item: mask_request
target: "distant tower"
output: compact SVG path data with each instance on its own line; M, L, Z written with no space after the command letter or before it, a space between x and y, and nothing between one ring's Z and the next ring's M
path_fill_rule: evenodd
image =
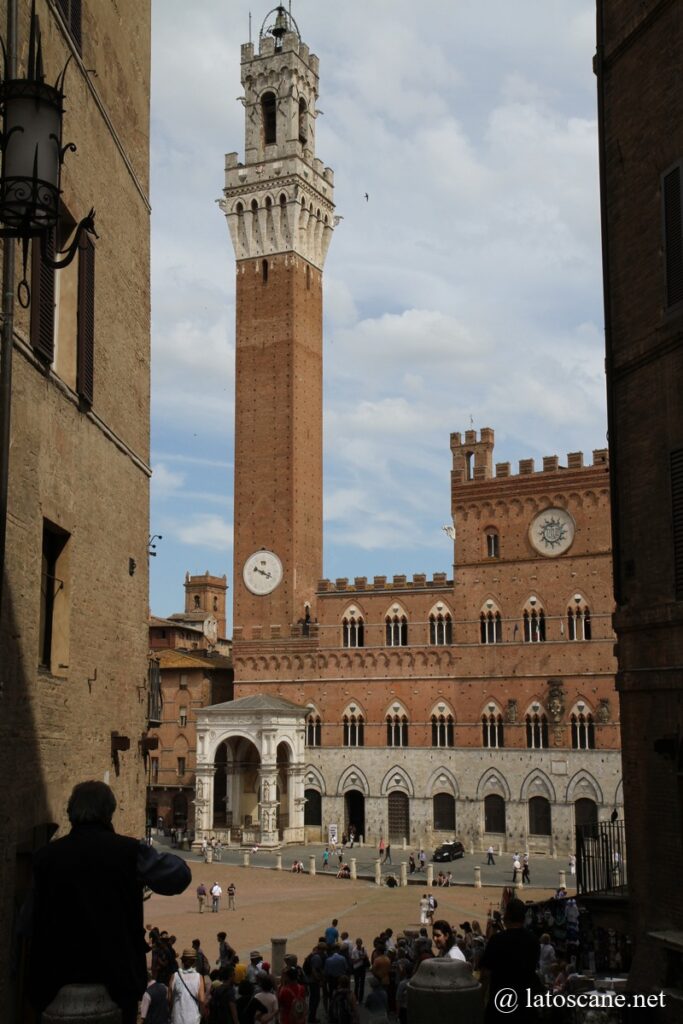
M192 576L187 572L184 585L185 591L185 614L201 611L216 618L218 637L226 637L226 605L227 579L225 575L219 577L211 575L207 570L204 575Z
M315 125L318 90L318 58L310 54L291 15L281 5L269 12L261 28L257 55L251 42L242 46L241 65L245 119L245 163L239 163L236 152L226 156L226 185L220 205L226 216L236 256L236 387L234 499L234 626L250 639L253 627L279 625L285 634L290 624L304 617L307 604L312 610L317 582L322 574L322 269L334 226L333 172L315 157Z

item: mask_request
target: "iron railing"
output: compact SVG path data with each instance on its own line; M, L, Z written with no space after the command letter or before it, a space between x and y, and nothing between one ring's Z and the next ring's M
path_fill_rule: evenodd
M623 821L618 820L581 826L577 831L577 892L584 894L603 894L624 895L627 884L627 871L625 829Z

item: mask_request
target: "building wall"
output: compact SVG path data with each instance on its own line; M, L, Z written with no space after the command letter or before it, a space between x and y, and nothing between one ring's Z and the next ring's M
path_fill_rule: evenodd
M149 234L148 169L150 4L122 0L116 7L83 5L82 59L76 53L67 73L63 142L74 141L79 151L67 154L62 179L65 205L77 220L96 207L94 398L91 410L80 404L62 359L73 339L64 337L53 367L44 367L30 347L30 314L16 307L6 579L0 633L0 771L12 783L3 787L0 844L0 998L7 1007L10 932L29 879L30 851L47 838L47 822L66 828L65 804L73 784L88 778L108 779L117 796L116 828L128 834L143 834L145 771L138 744L146 725L147 638L146 634L149 449ZM39 617L41 598L41 551L44 518L68 532L55 599L55 640L51 670L39 669ZM47 80L54 81L74 49L54 4L36 3L40 20ZM20 74L27 54L29 2L19 3ZM130 748L112 759L112 731L128 738ZM6 4L1 3L0 24L6 24ZM129 559L137 564L131 576Z
M682 505L673 503L672 453L683 453L683 302L670 303L666 288L668 256L676 263L677 245L667 248L662 178L683 156L683 98L679 87L683 24L680 3L601 0L598 4L598 89L600 108L601 183L609 419L615 536L614 559L620 695L624 756L624 785L629 866L629 893L635 954L631 982L635 991L656 991L670 985L668 1020L679 1020L683 1001L680 980L683 970L683 900L675 871L683 856L683 807L681 800L683 709L681 670L683 663L683 604L674 566L683 566Z

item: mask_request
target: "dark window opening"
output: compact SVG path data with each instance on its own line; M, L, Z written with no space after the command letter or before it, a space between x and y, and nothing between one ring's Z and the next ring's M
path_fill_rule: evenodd
M386 719L387 735L387 746L396 747L408 747L408 720L406 716L400 716L396 714L392 716L388 715Z
M310 747L317 747L321 746L321 718L317 715L309 715L307 722L306 745Z
M455 799L451 794L443 793L439 793L433 796L433 827L435 831L445 831L454 833L456 829L456 814Z
M482 716L482 742L484 747L491 748L504 748L504 726L502 716L493 712Z
M364 746L364 719L362 715L351 714L350 716L344 716L343 721L343 746L347 747L352 746Z
M406 646L408 642L408 624L406 616L392 615L385 618L385 637L387 646Z
M43 525L40 615L40 649L39 656L41 665L48 669L52 669L52 662L55 619L55 601L58 594L64 589L65 581L58 576L59 561L70 535L45 519Z
M364 646L364 621L362 617L351 616L343 619L342 626L342 646L351 648Z
M571 737L573 749L595 749L595 730L592 714L579 713L571 715Z
M486 530L486 536L487 558L498 558L500 553L499 540L499 533L494 529Z
M452 620L449 613L435 615L432 613L429 620L430 630L430 645L452 645Z
M277 108L276 97L273 92L268 92L263 95L261 102L264 145L276 144L276 112Z
M485 797L484 803L485 833L491 833L504 834L506 830L506 817L505 800L499 795L491 794Z
M437 716L433 715L431 719L432 739L432 747L454 747L454 718L450 715L441 714Z
M542 642L546 639L545 616L543 610L532 609L531 613L525 609L523 617L524 627L524 638L525 642Z
M502 643L502 621L499 611L494 612L489 611L480 615L480 642L484 644Z
M263 283L266 284L268 283L269 269L268 260L264 259L262 262L262 275Z
M551 806L549 801L544 797L536 796L530 798L528 807L529 811L529 831L531 835L548 836L552 835L551 820Z
M546 715L535 714L526 716L526 744L528 749L547 749L548 745L548 725Z
M308 142L308 128L307 105L304 99L300 97L299 104L299 142L304 145Z

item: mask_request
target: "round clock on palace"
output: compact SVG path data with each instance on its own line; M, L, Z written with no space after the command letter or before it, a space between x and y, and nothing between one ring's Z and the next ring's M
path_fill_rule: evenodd
M250 592L256 595L266 595L270 593L278 586L282 579L283 571L282 563L275 553L266 549L262 549L248 557L243 567L243 577L245 585Z
M537 514L533 519L529 528L529 540L536 551L545 557L556 557L565 553L572 545L575 533L575 524L573 518L565 509L557 508L549 508Z

